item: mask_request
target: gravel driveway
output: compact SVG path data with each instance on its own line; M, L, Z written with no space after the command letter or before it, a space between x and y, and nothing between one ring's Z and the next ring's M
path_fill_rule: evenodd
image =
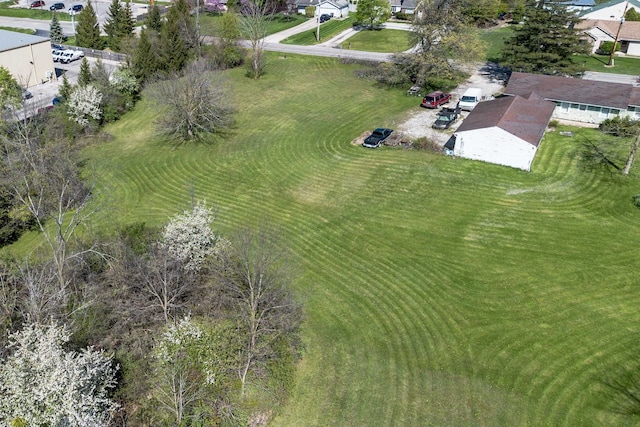
M421 137L425 137L443 146L468 114L468 112L462 112L460 119L447 130L435 130L430 127L436 119L438 114L438 109L424 109L419 106L421 100L416 97L416 108L404 122L397 126L397 131L401 132L410 139L416 139ZM454 107L466 89L473 87L481 88L483 95L487 99L500 93L504 90L505 80L503 73L492 64L484 65L478 64L472 72L471 76L464 82L452 91L452 100L448 106Z

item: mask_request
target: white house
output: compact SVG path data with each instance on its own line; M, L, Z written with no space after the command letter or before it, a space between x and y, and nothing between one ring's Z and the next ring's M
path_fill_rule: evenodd
M529 171L546 128L555 107L554 103L545 100L534 92L524 96L503 97L480 103L475 107L455 132L454 138L444 146L453 151L454 155L470 159L493 163Z
M391 7L392 9L392 13L414 14L416 8L416 4L417 4L416 0L390 0Z
M579 13L584 11L590 9L596 5L595 0L563 0L556 2L564 6L565 6L568 11L575 12Z
M582 11L579 15L582 19L601 20L613 20L619 22L622 18L626 8L627 12L630 8L634 8L638 12L640 12L640 0L611 0L607 2Z
M526 96L533 91L545 99L555 103L556 107L553 113L553 118L592 124L599 124L605 119L617 116L628 116L634 119L640 119L640 88L628 84L607 82L564 77L512 72L505 90L505 95L514 95Z
M12 31L0 30L0 65L6 68L19 84L25 87L30 87L49 80L55 77L55 71L51 49L50 39L46 38Z
M584 30L584 33L592 45L592 54L599 48L601 43L606 41L613 42L617 33L620 46L620 51L626 55L636 56L640 56L640 21L623 21L601 20L593 20L587 19L577 23L576 28Z
M320 16L324 14L330 15L334 17L347 17L349 13L349 0L323 0L318 3L316 10L316 16Z
M297 12L300 14L305 14L306 10L306 7L311 6L318 8L317 7L320 2L320 0L296 0L295 4L296 6Z

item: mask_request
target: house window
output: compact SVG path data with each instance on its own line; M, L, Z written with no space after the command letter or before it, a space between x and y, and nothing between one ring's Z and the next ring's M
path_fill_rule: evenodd
M586 111L587 109L587 105L583 104L580 104L579 106L579 110L582 111Z
M608 108L606 108L602 107L600 113L600 117L602 117L607 118L611 110Z
M580 104L579 106L579 104L572 103L570 108L573 109L579 109Z
M631 117L635 119L640 119L640 107L629 106L628 108L628 112L629 112Z
M587 108L588 111L599 112L600 112L601 108L602 107L593 106L589 105Z
M568 112L570 107L570 103L564 102L563 101L560 105L562 113L563 112Z

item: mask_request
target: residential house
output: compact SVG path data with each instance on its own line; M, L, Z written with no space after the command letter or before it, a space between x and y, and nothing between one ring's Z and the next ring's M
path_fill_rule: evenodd
M52 54L50 40L49 38L5 30L0 30L0 66L5 67L21 86L27 88L49 80L55 77L55 71Z
M414 14L416 6L416 0L390 0L392 11L393 14L397 13L410 14Z
M334 17L347 17L349 13L349 0L323 0L318 3L316 10L316 16L320 16L324 14L332 15L330 16Z
M640 0L611 0L607 2L582 11L579 15L582 19L601 20L613 20L618 22L622 19L626 9L634 8L638 12L640 12Z
M318 8L317 7L319 4L321 0L296 0L295 2L297 13L301 14L305 14L306 12L306 7L311 6Z
M505 90L505 95L516 95L525 96L534 92L549 101L555 102L556 106L552 114L554 118L584 123L597 124L608 118L612 118L616 116L628 116L634 119L640 119L640 87L635 87L628 84L606 82L565 77L512 72Z
M564 0L556 2L566 7L568 11L575 12L579 13L589 9L593 8L596 4L595 0Z
M577 23L576 28L584 30L584 33L591 44L593 53L599 48L601 43L606 41L613 42L617 34L621 52L627 55L640 56L640 21L623 21L601 20L593 20L587 19Z
M456 131L453 138L445 144L445 148L452 150L454 155L470 159L508 166L529 171L546 128L555 108L555 104L545 100L540 96L531 92L523 96L503 97L480 103L473 109Z

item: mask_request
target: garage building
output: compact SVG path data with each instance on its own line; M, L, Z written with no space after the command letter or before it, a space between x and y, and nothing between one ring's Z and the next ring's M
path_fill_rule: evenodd
M5 30L0 30L0 65L6 68L21 86L27 88L42 83L46 82L55 77L55 71L51 49L50 39L43 37Z

